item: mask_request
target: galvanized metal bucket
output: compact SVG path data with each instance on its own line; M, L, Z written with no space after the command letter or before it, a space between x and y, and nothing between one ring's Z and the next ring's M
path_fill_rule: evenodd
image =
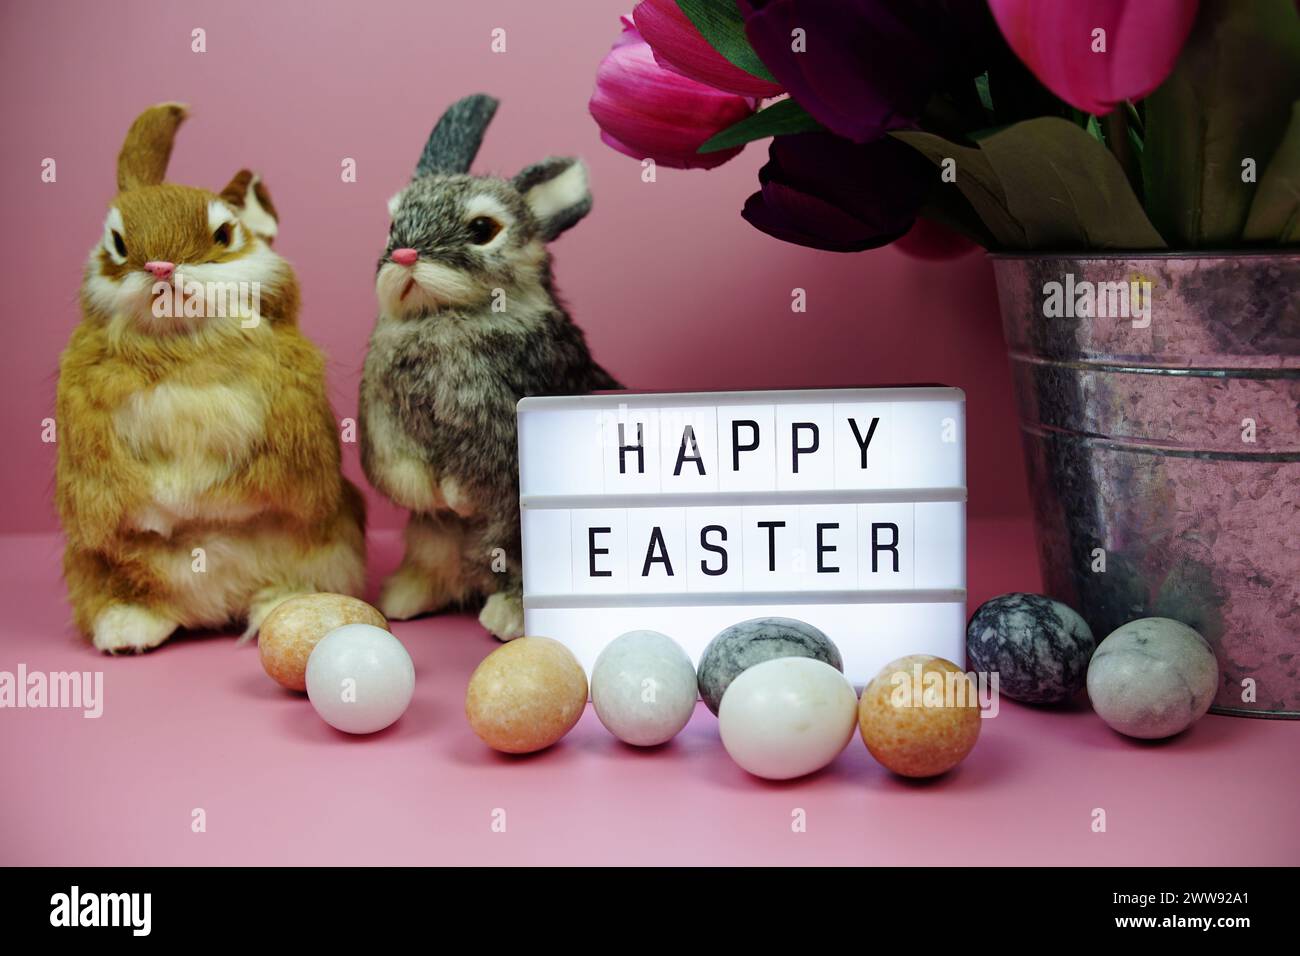
M1048 593L1081 611L1100 640L1124 622L1149 615L1175 618L1198 630L1216 650L1222 679L1212 710L1239 715L1300 718L1300 254L992 256L1020 414L1043 575Z

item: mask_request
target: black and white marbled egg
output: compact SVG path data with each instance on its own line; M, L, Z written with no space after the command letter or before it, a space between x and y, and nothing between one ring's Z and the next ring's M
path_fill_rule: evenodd
M731 625L714 637L704 650L697 671L700 696L712 713L717 714L723 695L733 680L746 669L760 663L777 658L800 657L819 660L843 672L843 664L839 650L823 632L809 624L789 618L768 617L754 619Z
M1087 623L1072 608L1044 596L1025 593L1009 593L991 599L978 609L969 621L967 648L969 667L978 672L998 673L998 692L1021 702L1037 704L1054 703L1068 699L1083 687L1096 641Z

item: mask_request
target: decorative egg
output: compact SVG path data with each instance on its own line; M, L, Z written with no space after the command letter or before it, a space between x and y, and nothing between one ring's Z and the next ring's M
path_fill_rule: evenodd
M384 729L399 719L409 706L413 695L415 676L413 662L401 642L386 629L358 622L333 629L321 639L309 656L306 671L306 688L310 701L322 719L337 729L351 734L368 734Z
M1219 679L1218 663L1210 646L1198 632L1180 622L1165 618L1142 618L1119 627L1100 643L1087 672L1087 687L1092 706L1104 722L1118 732L1135 738L1154 739L1171 736L1185 729L1206 713L1215 695Z
M927 655L910 655L888 664L865 688L859 705L858 720L862 739L873 756L889 770L906 777L931 777L945 772L959 764L972 750L979 736L981 722L976 683L951 661Z
M276 606L264 620L258 634L259 657L266 673L284 687L297 691L306 691L305 675L308 658L319 641L329 632L347 624L362 623L388 629L388 623L382 614L369 604L348 595L329 593L316 593L288 599Z
M1025 703L1043 704L1063 701L1073 696L1084 686L1090 659L1096 647L1096 641L1089 627L1079 614L1064 604L1041 595L1022 593L1011 593L996 597L983 604L971 618L967 632L968 663L973 670L985 673L998 673L998 693Z
M824 633L809 624L789 618L767 617L740 622L725 629L713 638L702 653L698 669L698 685L700 696L711 712L717 714L722 699L731 682L747 668L768 660L790 657L801 657L819 660L842 672L843 666L839 650Z
M471 676L466 695L466 714L473 731L492 748L507 753L529 753L549 747L563 737L578 722L586 704L588 688L585 672L571 652L557 640L541 637L521 637L493 651L480 663Z
M593 706L602 724L621 741L637 746L653 746L670 740L687 724L693 714L697 698L696 672L687 653L670 638L656 631L641 630L625 633L608 644L597 657L591 676L591 695Z
M822 661L806 657L787 657L764 661L747 668L731 682L722 699L719 711L719 730L724 747L735 762L749 773L766 779L781 780L803 776L829 765L843 750L852 737L857 714L857 698L852 686L840 671Z

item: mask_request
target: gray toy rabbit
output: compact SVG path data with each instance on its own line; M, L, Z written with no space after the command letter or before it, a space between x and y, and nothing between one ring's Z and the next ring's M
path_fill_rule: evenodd
M410 510L403 562L383 586L379 606L389 619L401 619L486 597L479 622L501 640L523 634L516 424L516 404L522 396L577 393L622 387L591 358L584 336L558 299L546 245L591 210L585 165L575 158L550 158L528 167L511 180L467 174L498 101L476 94L453 104L433 128L410 183L389 202L392 224L386 248L378 263L376 286L380 310L364 365L359 416L363 468L370 482L396 504Z

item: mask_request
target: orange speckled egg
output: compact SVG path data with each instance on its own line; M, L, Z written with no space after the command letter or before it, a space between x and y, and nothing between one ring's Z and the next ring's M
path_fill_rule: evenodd
M562 738L578 722L587 701L588 685L584 670L570 651L558 641L541 637L523 637L510 642L492 652L479 665L471 676L466 697L466 714L473 731L492 748L507 753L527 753L544 749Z
M308 658L318 642L332 630L350 624L368 624L388 630L388 622L376 608L354 597L332 593L315 593L289 599L276 606L266 618L259 631L258 642L260 658L266 673L284 687L297 691L306 691L306 669Z
M869 752L892 772L909 777L931 777L952 769L971 752L979 736L981 720L975 683L951 661L927 655L911 655L891 662L866 686L859 703L859 729Z

